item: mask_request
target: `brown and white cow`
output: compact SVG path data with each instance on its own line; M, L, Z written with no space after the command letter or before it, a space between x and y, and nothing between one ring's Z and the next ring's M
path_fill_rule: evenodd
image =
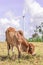
M32 44L28 43L26 39L24 38L23 33L22 31L16 31L14 28L10 27L6 30L6 38L8 50L8 54L9 56L10 45L12 48L13 54L14 52L14 47L15 45L18 50L18 57L20 57L22 51L25 52L30 53L32 56L34 54L35 46Z

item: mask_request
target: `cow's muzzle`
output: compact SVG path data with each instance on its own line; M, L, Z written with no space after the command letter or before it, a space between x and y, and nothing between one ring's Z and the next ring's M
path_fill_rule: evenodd
M35 56L36 54L36 52L34 52L33 51L32 56Z

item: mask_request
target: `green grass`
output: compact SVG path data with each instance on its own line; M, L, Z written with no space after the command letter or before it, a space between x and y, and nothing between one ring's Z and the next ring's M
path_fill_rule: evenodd
M43 43L41 42L30 42L32 43L36 46L35 47L36 56L32 56L25 53L22 53L21 58L20 59L16 58L15 60L12 60L12 56L11 58L12 54L11 49L10 52L10 58L8 58L7 53L8 53L7 49L7 45L4 41L3 44L1 41L0 43L0 65L43 65ZM17 57L18 53L18 52L16 48L13 49L15 49L14 53L15 51L14 55L15 53Z

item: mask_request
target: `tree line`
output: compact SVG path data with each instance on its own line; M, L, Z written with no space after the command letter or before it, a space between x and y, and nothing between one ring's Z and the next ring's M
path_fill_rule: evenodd
M35 31L34 29L34 34L32 34L32 38L29 38L28 41L33 42L43 42L43 22L41 22L41 23L38 27L37 25Z

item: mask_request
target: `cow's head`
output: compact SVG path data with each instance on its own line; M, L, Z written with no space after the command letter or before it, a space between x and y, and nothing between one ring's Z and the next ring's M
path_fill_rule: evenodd
M35 46L34 45L30 43L28 47L29 47L28 52L29 53L32 55L35 55Z

